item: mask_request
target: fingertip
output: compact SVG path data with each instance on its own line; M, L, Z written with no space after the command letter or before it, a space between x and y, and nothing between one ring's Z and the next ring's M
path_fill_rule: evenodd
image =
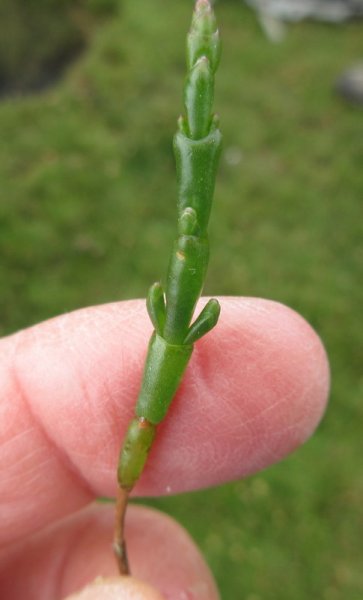
M141 491L167 481L163 491L175 492L181 489L180 482L189 489L197 489L201 484L212 485L252 474L284 458L309 438L321 420L327 404L330 377L327 356L320 338L306 320L293 310L277 302L253 298L223 297L221 301L221 317L217 327L196 345L193 358L180 391L170 410L170 417L160 428L155 451L150 456L151 468L141 483L146 486ZM163 458L163 471L157 470L159 456Z
M2 387L8 425L5 440L10 439L12 451L3 456L8 472L16 473L10 486L7 477L2 480L4 494L16 501L19 517L4 519L9 525L7 535L13 539L81 507L93 496L115 494L115 467L120 443L136 402L151 327L142 301L131 301L86 309L59 318L4 340L4 368L10 384ZM307 439L316 428L325 410L329 388L329 369L326 354L320 339L307 322L294 311L276 302L253 298L221 297L221 316L216 328L196 343L192 359L166 420L162 423L146 469L135 491L144 495L170 493L216 484L253 473L283 458ZM28 462L18 458L28 456ZM23 494L19 496L20 483Z
M274 433L283 432L284 425L295 432L291 439L291 444L300 445L313 433L324 414L328 398L330 383L330 374L328 358L321 339L308 321L293 309L279 302L269 300L252 298L233 298L227 319L239 320L239 329L245 332L239 342L239 351L247 369L247 379L252 391L260 389L260 394L255 394L254 403L260 413L264 411L278 416ZM250 362L254 363L255 371L248 378L248 368Z
M299 346L296 358L301 360L300 368L298 372L300 376L301 394L299 398L300 407L308 416L302 427L302 442L311 436L319 424L325 412L328 401L330 388L330 368L327 353L321 338L313 327L299 314L290 308L281 305L284 309L287 321L286 328L294 329L295 340L291 340L295 346Z
M200 551L191 537L185 529L171 517L154 509L138 506L131 506L132 510L129 513L129 520L126 524L126 536L129 541L128 547L131 569L135 576L150 583L162 591L164 597L168 599L181 598L197 600L219 600L219 594L211 571ZM147 556L147 561L143 558Z
M240 331L239 341L235 340L235 352L239 357L244 376L240 378L241 391L238 396L243 400L245 424L251 423L262 436L256 435L260 443L265 437L271 452L271 463L287 454L306 441L316 429L324 414L328 399L330 384L330 372L328 359L322 340L307 320L294 310L284 304L270 300L251 298L227 298L226 328L231 327Z
M126 517L126 539L129 562L132 577L119 577L111 543L114 529L114 506L98 503L80 511L13 548L13 554L6 557L6 562L2 564L1 598L37 600L48 598L74 600L111 600L115 599L150 600L185 598L196 600L219 600L218 591L212 574L201 553L186 530L172 518L156 510L130 504Z
M65 600L164 600L158 591L146 584L132 577L123 577L103 578L99 577L92 583L88 585L81 591L66 598Z

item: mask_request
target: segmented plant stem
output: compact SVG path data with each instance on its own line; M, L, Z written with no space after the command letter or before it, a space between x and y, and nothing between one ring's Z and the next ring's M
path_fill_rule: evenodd
M170 259L165 288L159 282L152 285L147 298L147 307L154 329L149 345L141 387L136 406L135 415L128 428L120 455L118 470L119 493L117 503L114 548L120 572L124 574L129 572L124 535L124 522L128 496L142 472L155 436L157 426L164 418L180 383L193 351L194 343L214 327L218 320L220 309L218 301L212 298L192 324L195 307L203 288L209 256L209 244L207 230L221 145L221 138L217 117L213 115L214 77L220 59L220 41L215 16L208 0L197 0L187 41L187 61L188 73L184 89L185 115L178 120L178 130L174 138L174 149L177 171L178 193L178 222L177 233Z
M120 575L129 575L129 565L124 532L125 518L128 499L128 491L120 487L119 486L116 501L116 511L115 526L113 547Z

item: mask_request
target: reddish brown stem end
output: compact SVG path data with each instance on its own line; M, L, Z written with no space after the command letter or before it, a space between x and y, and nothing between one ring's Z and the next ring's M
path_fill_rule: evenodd
M120 575L128 575L130 574L124 530L125 522L125 517L128 500L128 492L119 487L116 502L116 507L115 528L113 546L115 556Z

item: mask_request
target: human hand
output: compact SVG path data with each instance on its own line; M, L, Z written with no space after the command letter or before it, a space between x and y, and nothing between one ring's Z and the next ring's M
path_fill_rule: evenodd
M135 404L147 343L151 329L143 301L130 301L89 308L56 318L4 339L0 343L0 596L8 600L57 600L79 590L98 575L113 577L117 572L112 552L113 506L92 504L96 497L116 495L116 466L120 444ZM165 421L160 427L144 474L135 489L137 495L155 495L180 492L217 484L253 473L279 460L300 445L314 430L325 408L329 383L329 372L325 352L317 335L300 316L280 304L259 299L221 298L222 310L219 326L198 343L184 380ZM185 598L212 600L218 598L216 587L203 559L185 531L170 518L150 509L131 506L127 516L126 535L133 578L117 578L106 584L100 583L77 597L86 600Z

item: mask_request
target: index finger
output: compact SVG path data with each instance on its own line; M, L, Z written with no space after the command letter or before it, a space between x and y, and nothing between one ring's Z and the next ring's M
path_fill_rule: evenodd
M97 496L114 496L116 489L115 474L119 448L136 400L149 336L151 331L143 301L130 301L86 309L54 319L5 339L1 343L1 388L0 487L0 543L12 541L78 509ZM197 344L184 380L165 421L160 426L145 472L135 492L145 495L177 492L215 484L252 473L280 459L304 441L311 433L320 419L326 402L329 376L326 355L318 337L302 318L288 308L276 303L257 299L223 298L221 320L217 328Z

